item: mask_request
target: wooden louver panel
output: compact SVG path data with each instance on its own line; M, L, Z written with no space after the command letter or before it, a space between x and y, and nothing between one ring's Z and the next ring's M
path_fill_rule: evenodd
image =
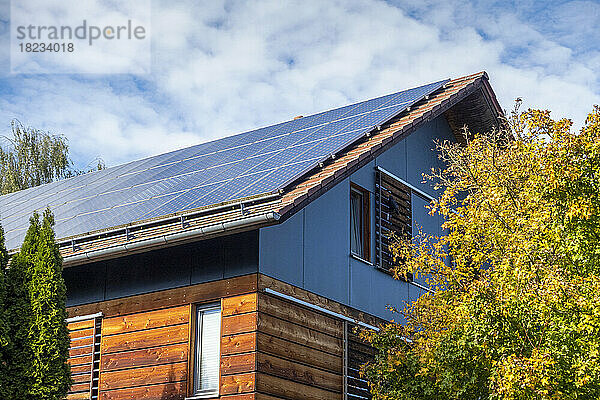
M67 400L90 400L98 398L98 377L100 354L101 317L94 316L90 318L68 323L70 339L69 362L71 366L71 371L73 383L67 396Z
M345 345L345 400L360 400L372 398L366 378L361 376L360 371L362 365L374 360L375 354L375 349L364 342L357 334L357 325L346 322Z
M393 236L410 239L412 232L411 189L407 186L390 176L378 170L376 174L376 261L377 267L389 272L394 264L394 260L389 248Z

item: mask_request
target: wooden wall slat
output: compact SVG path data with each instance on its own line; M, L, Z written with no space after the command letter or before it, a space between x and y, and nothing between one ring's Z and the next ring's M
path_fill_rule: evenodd
M259 332L257 336L257 349L261 352L297 361L331 371L341 375L343 371L343 361L342 357L323 352L319 350L282 339Z
M166 345L176 343L187 342L188 338L188 324L177 325L153 329L146 331L125 333L123 334L104 337L101 344L101 350L102 354L107 354L121 351L125 351Z
M249 332L256 331L258 322L258 315L255 311L251 313L244 314L238 315L234 315L222 318L222 335L232 335Z
M306 365L301 364L262 353L259 353L257 357L257 370L264 373L286 379L287 380L301 383L312 386L330 390L342 394L343 379L341 375L328 372Z
M221 356L221 376L228 375L252 372L256 371L256 353L245 353L243 354L239 354L228 356Z
M222 376L221 380L220 393L221 395L236 394L254 391L256 386L256 373L248 373L244 374Z
M183 363L169 364L123 370L104 372L100 375L99 389L103 391L128 387L133 387L145 385L185 381L187 376L187 365L184 361Z
M312 386L290 381L289 380L261 373L256 373L256 387L257 391L291 400L304 400L308 399L331 400L340 400L342 395Z
M261 393L256 393L256 395L255 400L285 400L285 399L278 397L273 396Z
M91 382L91 374L88 372L87 374L77 375L72 376L73 382L75 384L83 383L87 383ZM90 369L88 366L88 370Z
M90 399L90 393L88 392L80 392L78 393L71 393L67 394L66 399L69 400L86 400Z
M343 349L341 339L298 325L279 319L263 313L259 315L259 331L266 333L272 336L278 337L310 347L333 354L341 356Z
M343 337L343 322L300 306L265 294L261 294L259 302L259 312L263 312L287 321L296 323L305 327L337 337Z
M93 335L73 340L70 341L71 348L75 348L85 346L90 346L94 344L94 339Z
M105 355L101 361L101 370L105 372L114 370L138 367L187 361L188 350L189 346L188 343L181 343L179 344L169 345L153 348L129 351Z
M93 328L95 323L93 319L87 319L89 320L85 320L69 323L67 325L68 330L71 332L82 329L86 329ZM85 314L81 314L79 315L83 315ZM88 313L91 314L93 313Z
M74 365L71 366L71 371L72 375L84 374L85 373L89 374L91 368L89 364L87 365L83 364L85 365L72 366Z
M116 334L162 327L173 325L184 324L189 322L189 305L163 309L142 313L134 314L109 318L105 318L103 322L102 332L103 336L107 336Z
M222 337L221 344L221 355L228 355L242 353L251 352L256 350L256 332L248 332L250 333L239 334L231 336L226 336Z
M71 341L72 342L81 338L92 336L93 336L94 332L94 328L90 328L86 329L83 329L74 331L70 331L69 334Z
M69 357L77 357L85 355L91 354L94 352L93 345L91 342L90 344L82 347L72 348L69 351Z
M90 364L92 361L92 356L90 355L86 355L86 356L71 358L68 359L68 363L72 366L76 366L84 364Z
M189 344L191 307L196 303L204 303L221 299L222 312L221 367L220 395L227 400L260 400L341 399L343 363L343 324L340 320L311 309L256 291L257 286L275 283L272 287L278 291L355 318L361 314L332 301L261 275L254 274L245 277L210 283L213 287L203 284L101 303L102 309L94 308L93 312L102 311L109 316L103 319L102 331L99 400L144 399L184 399L188 389ZM84 338L85 324L72 334ZM90 364L75 364L74 368L91 368ZM75 307L69 312L81 312L85 308ZM365 322L374 323L374 319L364 318ZM240 282L241 288L233 286L234 282ZM70 361L84 361L84 356ZM78 379L85 385L83 374Z
M256 400L257 393L245 393L243 394L236 394L232 395L220 396L220 399L227 400Z
M186 386L186 382L179 382L173 383L159 385L145 386L100 392L99 400L138 400L142 399L147 400L182 400L185 398Z
M88 391L88 395L89 395L90 385L88 381L87 383L83 383L77 384L72 385L70 390L71 392L75 392Z
M242 314L258 310L257 309L258 295L257 293L252 293L247 295L232 297L224 298L222 302L222 315L223 317Z

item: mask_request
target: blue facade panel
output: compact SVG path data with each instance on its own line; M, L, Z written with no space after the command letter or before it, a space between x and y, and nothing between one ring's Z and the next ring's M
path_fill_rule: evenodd
M349 281L348 258L350 243L350 230L343 227L349 227L349 181L347 180L331 189L318 199L310 204L305 208L304 243L304 288L317 293L327 293L327 297L342 303L347 304L349 300Z
M281 280L299 287L303 287L304 283L303 277L304 273L303 267L304 251L304 210L301 210L275 229L264 229L260 230L260 253L259 257L261 266L261 273L271 276L276 276Z
M259 272L265 274L358 309L388 319L401 320L401 315L390 312L385 306L400 308L422 294L423 290L412 284L397 280L373 266L375 251L375 196L375 167L379 166L433 196L437 195L430 184L422 184L422 174L443 166L438 157L434 141L454 140L453 134L444 118L440 117L430 122L391 148L367 165L311 203L293 217L281 224L260 229L259 250ZM350 257L350 212L349 208L350 182L357 184L370 192L371 208L371 259L363 261ZM412 204L414 232L419 225L424 233L440 235L441 218L437 216L430 216L426 207L429 201L414 195Z
M443 168L443 162L439 159L436 147L436 142L455 141L454 135L444 117L438 117L410 135L404 140L406 147L405 160L406 158L406 178L398 174L398 176L408 181L408 182L432 196L436 197L436 192L433 188L433 182L423 183L423 173L430 174L432 168L438 169Z
M405 139L398 143L392 148L380 155L376 160L376 164L395 174L397 177L407 180L407 140ZM418 133L416 131L413 135Z

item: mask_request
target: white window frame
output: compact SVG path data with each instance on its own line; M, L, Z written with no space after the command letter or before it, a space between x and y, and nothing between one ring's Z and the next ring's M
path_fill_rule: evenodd
M199 304L195 306L194 313L194 327L193 332L194 334L192 366L192 375L191 373L192 382L190 386L191 390L191 395L186 399L196 399L215 398L219 396L220 388L220 368L221 324L221 318L222 312L220 303L213 303L209 304ZM215 367L218 378L216 388L205 389L203 390L198 388L202 381L201 372L201 360L203 348L203 343L202 339L204 318L205 313L218 311L218 317L219 325L217 330L218 334L218 361Z

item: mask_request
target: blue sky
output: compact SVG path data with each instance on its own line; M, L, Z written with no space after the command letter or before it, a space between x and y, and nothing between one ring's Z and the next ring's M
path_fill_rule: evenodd
M323 110L426 83L486 70L503 108L511 108L515 97L523 97L526 106L551 109L555 117L569 116L580 126L593 105L600 101L600 1L480 1L378 0L228 1L152 1L151 36L152 40L151 73L142 75L10 74L9 46L10 2L0 0L0 65L0 135L8 134L11 119L69 137L73 161L81 168L101 156L109 166ZM44 0L19 0L39 3L42 10Z

